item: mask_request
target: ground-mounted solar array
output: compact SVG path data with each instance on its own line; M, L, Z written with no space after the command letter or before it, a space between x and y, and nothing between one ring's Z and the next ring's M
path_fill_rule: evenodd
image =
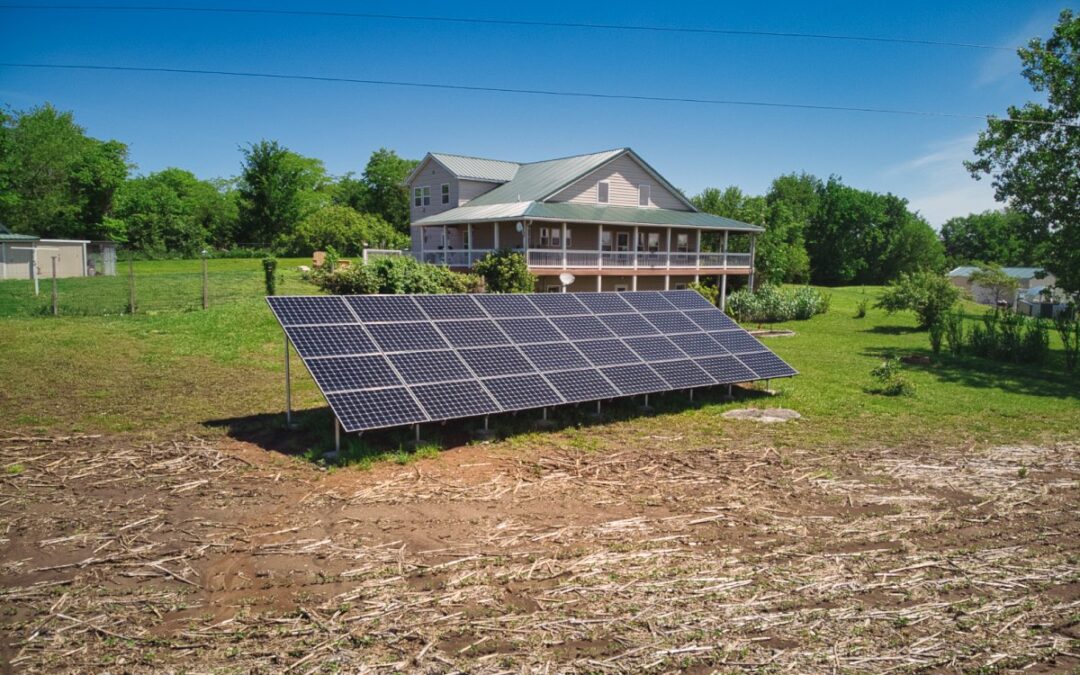
M623 293L577 293L509 295L269 296L269 305L345 429L350 432L674 390L794 376L797 372L695 291L648 291Z

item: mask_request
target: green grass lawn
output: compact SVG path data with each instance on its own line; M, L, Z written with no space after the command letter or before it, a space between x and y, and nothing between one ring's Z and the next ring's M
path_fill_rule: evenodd
M5 354L0 366L0 426L7 431L110 433L129 432L165 437L180 433L259 435L281 429L283 404L283 337L262 298L261 268L258 260L213 260L210 274L231 279L237 291L205 311L157 311L136 315L40 317L24 299L6 286L26 282L0 282L0 343ZM981 359L938 357L930 365L904 367L917 389L915 397L886 397L865 392L872 383L868 372L887 354L930 354L927 334L915 330L913 316L871 309L866 318L854 319L858 299L877 296L880 288L833 288L829 314L780 326L797 331L794 337L770 338L766 343L802 373L796 378L772 382L778 397L753 397L750 404L791 407L805 416L800 422L766 427L735 426L718 415L729 408L747 405L747 400L722 403L721 392L700 392L692 405L682 392L653 397L656 415L640 416L633 402L611 404L607 432L632 437L666 430L687 430L698 435L752 434L754 444L829 448L916 443L1005 443L1075 438L1080 427L1080 388L1075 375L1065 374L1059 340L1053 335L1051 360L1042 366L1001 364ZM317 429L313 434L299 436L290 450L327 442L330 418L324 401L294 354L294 404L301 422ZM197 261L137 262L148 296L153 288L200 299ZM501 428L515 433L512 442L585 443L590 440L574 427L585 419L580 409L565 409L555 414L565 427L549 434L526 434L533 413L498 417ZM282 293L314 293L294 270L299 261L282 261ZM469 422L426 429L425 435L453 444ZM69 289L92 296L97 281L117 282L112 279L74 279ZM405 436L390 434L373 440L393 445Z

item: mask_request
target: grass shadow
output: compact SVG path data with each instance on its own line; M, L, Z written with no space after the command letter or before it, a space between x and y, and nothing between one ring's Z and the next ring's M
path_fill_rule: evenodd
M904 367L912 372L924 372L943 382L974 388L992 388L1015 394L1062 399L1071 398L1080 398L1080 384L1064 370L1062 359L1053 357L1045 364L1028 364L1003 362L971 356L954 356L943 353L935 356L929 348L898 348L894 346L864 349L863 355L885 358L889 356L913 356L926 358L928 363L905 363Z
M870 328L865 329L861 332L889 335L906 335L920 332L924 332L924 329L910 326L892 325L876 325Z

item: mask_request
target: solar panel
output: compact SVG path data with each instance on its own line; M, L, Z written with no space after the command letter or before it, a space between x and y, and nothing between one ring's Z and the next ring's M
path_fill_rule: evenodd
M623 395L631 395L663 391L669 388L666 384L647 364L636 364L638 365L615 366L602 368L601 371Z
M306 362L310 372L321 390L325 392L336 392L383 387L402 384L400 380L382 355L369 355L367 356L335 357L318 359L310 359Z
M517 347L505 346L459 350L459 354L478 377L489 377L537 372L533 366L522 354Z
M546 378L559 394L568 402L576 402L609 398L620 395L602 375L595 368L582 370L566 371L546 374Z
M283 326L317 324L354 323L355 319L341 297L331 296L270 296L267 301Z
M406 384L414 384L471 379L471 376L465 366L453 351L425 351L423 352L406 352L390 354L389 359Z
M428 418L406 389L400 388L378 389L326 395L327 400L346 432L350 432L409 424L426 421Z
M302 326L287 326L284 330L302 358L325 356L372 353L379 351L360 324L350 325Z
M797 372L694 291L648 291L624 293L579 293L502 295L330 296L278 296L267 298L270 306L347 432L685 388L791 376Z
M441 322L436 325L453 347L476 347L507 344L508 340L492 320L474 320L472 321L453 321Z
M564 402L557 392L539 375L527 375L525 376L496 378L483 380L484 384L502 408L508 411L550 406Z
M433 320L450 319L487 318L486 314L470 295L420 295L415 297L416 302L428 317Z
M543 372L588 367L589 363L572 344L563 342L561 343L553 343L522 345L521 350L537 369Z
M360 295L358 296L346 296L346 301L358 318L363 322L390 321L398 322L405 321L420 321L426 318L414 301L413 296L395 295Z
M514 319L502 319L495 322L514 343L553 342L566 340L547 318L518 318Z
M413 387L412 392L432 420L442 420L481 415L499 411L499 408L477 381L467 381L424 385Z
M385 352L414 351L447 348L447 344L430 323L370 323L367 327L379 347Z

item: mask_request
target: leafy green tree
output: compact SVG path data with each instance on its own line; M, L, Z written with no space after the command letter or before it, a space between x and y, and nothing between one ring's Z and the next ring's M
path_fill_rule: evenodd
M1009 106L1005 119L990 119L973 149L977 159L966 164L975 178L990 174L997 199L1047 225L1052 242L1047 251L1046 267L1057 276L1057 285L1072 293L1080 293L1080 125L1080 16L1065 8L1061 13L1052 36L1045 41L1035 38L1017 52L1024 67L1022 73L1035 91L1045 96L1045 103L1029 102L1021 106Z
M417 165L419 161L401 158L392 150L381 148L371 155L363 173L363 180L366 187L366 196L362 210L378 215L403 233L409 233L410 214L408 189L405 183L407 176Z
M16 232L40 234L40 236L101 239L108 235L105 219L112 207L114 193L128 175L127 146L117 141L102 141L88 136L83 128L76 124L72 113L58 111L49 104L26 111L0 113L0 219Z
M900 277L889 285L875 306L884 309L890 314L904 310L914 311L919 321L919 328L926 329L939 322L946 313L950 311L960 298L962 292L942 274L926 270L921 270L911 273L901 273Z
M1049 231L1045 224L1021 212L1007 208L999 211L991 211L952 218L941 227L941 238L951 266L981 262L1003 265L1040 265L1044 262Z
M529 271L527 262L523 254L506 249L489 253L473 264L473 272L484 279L487 292L498 293L522 293L533 292L536 287L536 277Z
M975 271L969 277L970 283L981 287L989 291L993 296L995 306L999 301L1011 299L1019 288L1019 280L1007 274L998 266L986 265Z
M314 251L332 248L345 255L358 255L366 248L385 248L400 249L408 246L408 238L376 215L358 213L350 207L338 205L328 205L308 214L292 232L279 238L276 248L290 255L309 255Z
M217 238L218 234L234 227L235 211L228 196L220 191L215 183L200 180L190 172L176 168L169 168L162 171L129 180L121 186L116 195L114 212L110 220L110 228L118 239L125 241L134 249L150 253L181 252L187 255L194 255Z
M810 264L805 242L806 226L817 211L820 200L818 193L822 181L811 175L803 173L780 176L774 180L767 195L766 231L759 239L756 267L764 280L772 282L805 283L810 279Z
M338 179L331 189L331 197L334 204L350 207L357 212L365 212L369 202L369 190L367 184L364 180L356 178L353 173L349 172Z
M238 238L244 243L265 243L277 241L280 236L286 235L307 215L329 201L326 191L329 181L321 161L294 153L276 142L263 140L243 148L244 162L237 188L238 210Z

